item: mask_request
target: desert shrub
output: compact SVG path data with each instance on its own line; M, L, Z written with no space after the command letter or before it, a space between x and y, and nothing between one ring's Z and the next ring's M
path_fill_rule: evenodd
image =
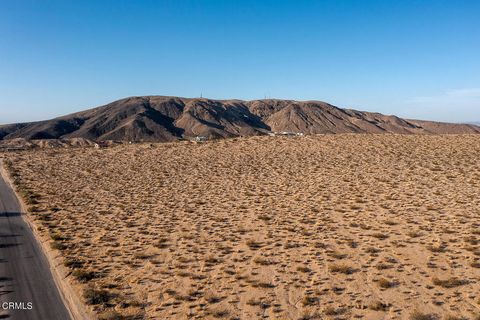
M457 316L449 314L450 315L445 315L443 318L443 320L467 320L469 319L464 317L458 316Z
M327 253L328 256L336 259L343 259L347 257L348 256L347 254L336 251L332 251Z
M368 230L372 229L372 226L368 225L364 223L360 223L362 224L359 224L360 228L364 230Z
M190 277L192 274L190 272L186 271L178 271L176 274L177 276L187 278L185 277Z
M388 234L380 233L375 233L371 235L371 236L380 240L384 240L390 237L389 236Z
M88 305L94 305L105 304L109 302L114 296L113 294L106 290L100 289L88 288L83 291L83 296L85 300Z
M414 310L410 315L409 319L412 320L437 320L438 318L437 316L433 314L429 314L423 313L417 310Z
M61 241L66 240L64 239L66 238L61 235L57 233L52 233L51 235L50 233L50 238L55 241Z
M353 267L343 264L332 264L334 265L330 265L329 270L334 273L351 274L355 272L355 270Z
M270 221L273 218L265 214L262 214L258 216L258 220L259 219L266 222Z
M263 301L259 299L250 298L246 303L248 305L253 306L257 306L264 310L270 308L270 303Z
M257 257L252 261L257 264L267 266L265 265L270 265L274 264L274 262L268 259L261 257Z
M298 320L307 320L320 319L320 315L318 313L314 312L304 311L306 312L303 312L301 316L300 316Z
M211 266L219 263L222 262L222 259L216 257L212 255L210 256L208 256L205 260L205 262L207 266Z
M465 238L464 237L464 241L472 245L476 245L480 243L480 239L478 237L474 236L469 236Z
M335 308L331 306L329 306L324 309L325 316L326 315L331 316L340 315L344 313L345 313L346 310L343 308Z
M97 275L95 272L91 271L84 270L80 269L77 269L72 272L72 276L73 276L79 281L84 283L89 281L97 277Z
M443 280L436 277L435 276L432 280L433 284L437 286L440 286L444 288L452 288L467 284L468 282L469 281L459 279L455 277L452 277L448 279Z
M391 288L397 285L397 282L388 280L389 279L382 278L378 281L378 285L382 288L387 289L387 288Z
M258 306L263 302L259 299L249 298L251 299L247 300L246 304L252 306Z
M31 205L29 206L28 206L27 210L29 211L27 212L34 213L39 212L41 211L39 207L35 205Z
M311 272L311 269L305 266L299 266L295 269L298 271L303 273L307 273Z
M314 245L314 247L319 249L323 249L327 248L327 245L322 242L315 242Z
M252 287L259 288L265 288L263 289L274 288L275 286L275 285L269 282L254 282L253 284L252 282Z
M64 266L70 268L75 269L80 268L83 266L84 262L77 258L67 258L64 262Z
M4 160L5 167L9 172L13 172L14 171L13 168L13 162L9 159L5 159L7 160Z
M228 310L224 309L216 309L214 310L208 311L207 314L209 314L213 316L215 318L224 318L229 316L230 312Z
M353 240L354 239L350 239L346 241L347 245L351 248L357 248L359 244L357 244L359 243Z
M399 224L395 221L391 220L386 220L384 223L387 225L392 226Z
M301 302L303 306L311 306L317 304L317 303L319 300L319 298L310 296L305 296L302 300Z
M374 301L369 304L368 307L370 310L379 311L384 311L388 310L389 307L388 304L386 304L382 302L377 300L378 301Z
M168 243L169 239L164 237L157 239L156 247L161 248L159 249L164 249L170 246L169 245Z
M212 304L217 303L223 300L223 298L222 297L212 293L209 293L205 295L205 299L208 303Z
M153 256L144 252L138 252L134 254L134 258L139 259L145 260L148 259L152 257Z
M384 263L379 263L375 266L376 268L376 269L380 270L384 270L392 268L392 265Z
M422 235L421 232L417 231L409 231L407 234L409 237L414 238L420 237Z
M111 310L108 310L103 312L98 315L98 320L123 320L124 316L123 318L122 315L115 311Z
M427 246L427 249L432 252L437 253L441 253L446 251L446 246L443 244L439 244L435 245L431 245Z
M44 214L40 214L38 215L38 219L41 221L51 221L52 219L50 214L46 213Z
M377 254L377 253L381 252L381 250L377 248L371 247L369 247L365 249L365 252L368 253L373 254Z
M38 204L38 200L40 197L40 195L34 193L27 189L23 188L19 188L19 192L21 197L22 197L26 204L31 205L33 205Z
M248 240L246 243L249 248L253 250L256 250L262 247L262 244L261 243L254 240Z
M53 241L50 245L52 249L54 249L62 251L67 249L68 247L65 243L58 241Z

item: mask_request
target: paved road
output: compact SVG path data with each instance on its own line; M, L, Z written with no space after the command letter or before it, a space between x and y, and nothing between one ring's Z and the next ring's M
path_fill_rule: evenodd
M71 319L52 277L47 260L28 225L21 217L19 204L12 190L0 175L0 319L27 320L67 320ZM5 310L6 302L18 302L15 310Z

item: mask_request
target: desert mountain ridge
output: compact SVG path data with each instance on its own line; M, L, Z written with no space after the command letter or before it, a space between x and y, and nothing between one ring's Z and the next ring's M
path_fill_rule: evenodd
M222 138L240 136L265 135L274 132L290 132L308 134L365 133L434 134L480 133L480 126L468 124L457 124L405 119L390 115L340 108L321 101L302 101L271 99L244 101L240 100L215 100L203 98L187 98L163 96L141 96L126 98L98 107L45 121L0 125L0 140L20 138L32 140L39 139L57 139L80 138L98 141L107 140L136 141L151 141L164 142L200 136L211 138Z

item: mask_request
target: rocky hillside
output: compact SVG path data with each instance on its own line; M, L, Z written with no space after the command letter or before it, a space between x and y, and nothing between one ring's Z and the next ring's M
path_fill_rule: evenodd
M198 99L158 96L145 96L122 99L100 107L44 121L0 126L0 139L22 138L27 139L54 139L83 138L93 140L154 141L170 141L198 136L216 138L267 134L271 132L292 132L310 134L327 133L391 133L414 134L443 133L480 133L480 127L466 124L454 124L402 119L395 116L388 116L380 114L339 108L326 103L317 101L267 100L255 100L251 101Z

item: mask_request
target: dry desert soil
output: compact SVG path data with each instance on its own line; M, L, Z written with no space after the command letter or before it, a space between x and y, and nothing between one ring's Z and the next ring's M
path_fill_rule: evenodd
M8 155L10 168L18 190L29 204L30 217L58 253L58 263L71 270L69 277L84 301L102 319L349 319L480 319L480 135L362 135L344 134L295 137L249 137L197 143L187 142L124 145L103 149L85 148L43 149Z

